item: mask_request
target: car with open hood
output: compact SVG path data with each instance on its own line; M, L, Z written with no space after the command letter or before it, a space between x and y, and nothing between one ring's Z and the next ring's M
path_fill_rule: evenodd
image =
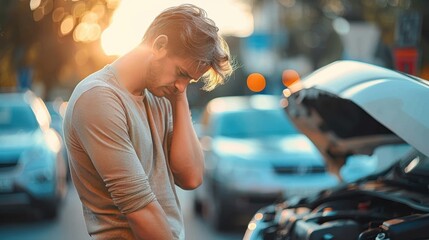
M369 64L352 61L337 61L322 68L290 86L284 91L287 104L285 110L296 126L312 140L326 160L331 170L340 176L345 172L340 170L351 161L358 170L360 161L367 174L333 188L329 188L311 197L290 199L278 204L269 205L260 209L249 223L244 239L249 240L261 239L316 240L328 239L391 240L406 240L429 239L429 106L429 85L427 81L402 73ZM365 161L376 161L380 163L371 166L380 166L380 170L366 168Z

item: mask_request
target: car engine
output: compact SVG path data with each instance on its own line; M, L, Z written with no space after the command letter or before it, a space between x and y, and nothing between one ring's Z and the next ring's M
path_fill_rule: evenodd
M313 199L291 199L280 204L267 206L259 211L250 222L244 239L285 240L348 240L352 239L365 240L412 240L429 239L429 197L424 187L419 188L408 182L389 179L389 175L382 178L372 177L350 184L346 184L334 189L326 190ZM392 175L400 174L400 169L395 169Z

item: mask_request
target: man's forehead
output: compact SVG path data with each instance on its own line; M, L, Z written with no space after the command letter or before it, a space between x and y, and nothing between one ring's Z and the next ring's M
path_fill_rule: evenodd
M210 66L206 64L203 64L199 61L197 61L193 59L188 58L183 60L182 64L180 64L180 68L187 74L193 79L196 80L198 79L205 73L210 69Z

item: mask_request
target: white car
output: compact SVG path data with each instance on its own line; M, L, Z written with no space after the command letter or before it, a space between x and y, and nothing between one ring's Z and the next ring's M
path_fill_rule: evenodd
M253 214L262 206L294 197L303 197L315 194L325 188L337 185L339 181L337 177L327 171L323 158L310 140L296 129L285 114L280 104L281 96L261 95L243 96L222 97L211 100L207 105L202 115L200 124L201 132L200 137L205 155L205 176L202 186L196 190L195 207L216 229L223 229L248 222Z
M7 211L18 212L28 208L42 210L46 218L53 218L57 216L59 204L67 192L66 177L66 162L62 155L63 144L59 133L50 127L50 115L42 99L28 91L24 93L0 93L0 211Z

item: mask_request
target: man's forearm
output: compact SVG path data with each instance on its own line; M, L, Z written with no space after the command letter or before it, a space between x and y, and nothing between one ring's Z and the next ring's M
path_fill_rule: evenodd
M172 233L165 214L158 202L155 201L150 203L143 208L139 210L126 215L131 228L137 240L169 240L173 239Z
M193 189L197 187L201 184L204 170L204 159L202 150L197 136L196 135L192 124L188 102L185 96L172 103L173 109L173 133L170 152L170 165L177 185L185 189Z

